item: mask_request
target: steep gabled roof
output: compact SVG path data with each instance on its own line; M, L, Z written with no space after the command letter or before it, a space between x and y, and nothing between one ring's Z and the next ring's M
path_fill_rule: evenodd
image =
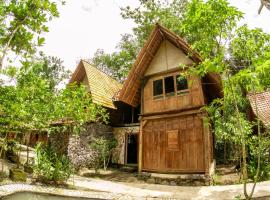
M261 92L263 93L250 94L249 93L248 98L250 102L252 109L253 113L259 118L265 126L270 127L270 92ZM256 103L257 105L257 110L256 108ZM257 112L258 110L258 116L257 116Z
M117 81L98 69L87 62L88 61L81 60L78 65L69 82L70 83L76 82L80 83L84 80L86 80L88 84L88 88L91 94L94 103L96 103L108 108L116 109L112 99L115 93L116 93L122 88L122 84L121 84Z
M190 59L197 63L201 62L201 59L198 53L192 50L188 43L174 33L162 26L157 24L146 42L144 46L141 50L128 76L128 77L123 86L123 88L117 96L118 100L126 103L134 107L138 106L140 102L140 90L142 78L147 68L151 62L159 48L162 41L167 40L180 49L187 55L188 55ZM207 75L207 80L212 82L216 84L216 86L209 86L213 87L212 91L219 92L221 91L221 81L220 77L213 73ZM217 86L219 88L213 88Z

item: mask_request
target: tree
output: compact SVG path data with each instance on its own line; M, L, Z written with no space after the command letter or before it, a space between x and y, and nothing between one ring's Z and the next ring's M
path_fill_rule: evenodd
M249 104L246 97L247 93L255 93L269 87L269 68L267 55L269 51L269 35L258 29L250 30L247 26L237 27L238 20L242 17L242 13L235 8L229 5L227 1L223 0L213 0L203 1L193 0L187 7L183 22L182 27L187 39L193 45L191 46L202 55L203 60L199 65L194 68L190 68L189 73L195 73L203 77L206 73L213 72L218 73L222 78L223 94L223 98L219 100L215 100L210 107L206 108L214 125L215 131L221 137L225 138L229 136L232 141L241 147L242 165L242 170L244 186L244 194L246 199L251 199L255 189L256 183L259 179L261 166L266 163L262 163L262 156L266 151L268 136L261 134L261 123L259 117L255 125L249 121L246 110ZM256 160L257 166L254 174L249 174L248 169L250 165L247 161L247 151L253 156L253 160ZM254 182L251 192L249 194L246 187L248 178L252 178ZM257 128L257 134L253 134L253 128Z
M55 85L61 78L61 74L66 74L66 70L62 72L63 68L59 68L57 76L51 76L50 73L56 69L54 64L51 71L51 66L46 64L46 59L43 64L39 59L35 62L24 62L22 67L18 69L14 68L8 68L5 70L7 75L14 79L15 85L13 86L1 86L0 89L1 94L0 101L1 114L0 115L1 131L6 137L9 132L19 133L23 135L33 131L38 132L48 132L49 134L53 134L58 131L54 126L50 126L56 121L63 120L63 122L69 121L71 123L63 123L62 128L70 129L74 133L79 133L83 125L87 122L106 122L108 116L105 109L98 105L94 104L88 92L84 86L75 84L70 85L63 89L56 92ZM21 139L18 143L22 143Z
M156 1L152 0L148 1L140 0L140 7L132 9L128 6L124 8L121 8L121 14L124 19L131 19L135 22L136 26L133 30L132 34L123 34L121 40L117 46L117 51L111 54L107 54L102 50L97 50L91 61L95 65L96 65L102 69L110 75L121 81L122 81L127 77L128 73L132 66L140 49L141 49L156 23L160 23L168 28L181 35L181 23L183 19L183 14L188 1L186 0L162 0Z
M39 35L43 32L48 32L48 28L46 23L54 17L58 17L59 15L57 8L57 4L48 0L8 0L0 0L0 31L1 35L0 40L0 70L2 69L4 64L4 60L7 55L9 51L11 51L18 55L24 56L26 57L29 53L32 54L36 51L36 46L40 46L44 44L45 39Z

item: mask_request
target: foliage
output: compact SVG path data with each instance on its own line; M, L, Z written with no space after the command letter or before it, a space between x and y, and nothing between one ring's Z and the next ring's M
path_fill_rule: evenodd
M44 147L40 144L35 148L36 154L34 172L40 180L47 182L52 181L56 182L57 183L62 182L67 180L73 172L73 170L68 159L65 155L57 155L57 153L52 150L49 146Z
M20 69L8 68L5 70L7 75L8 75L14 80L15 84L14 86L8 86L0 87L1 96L0 97L0 106L2 114L0 117L0 123L4 125L1 131L5 132L8 130L25 132L28 130L45 130L50 131L51 126L51 122L68 119L68 120L74 122L68 125L75 127L90 121L101 122L106 121L108 117L106 110L93 103L85 87L81 85L73 84L57 92L56 88L57 84L63 79L60 77L66 77L67 72L61 67L55 67L55 65L46 65L47 61L41 62L39 60L36 62L24 62L22 67Z
M181 28L184 36L194 49L198 51L203 58L207 59L212 58L216 56L220 56L221 53L224 53L224 49L227 41L231 36L232 32L236 27L238 21L243 15L236 7L230 6L227 0L210 0L206 1L200 0L193 0L187 5L186 9L181 26Z
M65 69L63 65L63 61L56 57L52 56L49 56L45 55L42 51L38 54L40 55L33 58L29 61L23 63L26 65L30 63L35 66L31 67L33 68L33 73L37 76L49 81L49 89L56 91L60 86L62 86L64 81L69 78L71 73L70 71Z
M256 119L257 123L251 123L247 115L247 109L249 109L249 103L246 98L246 94L260 92L269 87L269 66L268 61L269 41L269 35L258 29L250 29L245 25L237 28L237 23L243 14L236 9L228 5L227 1L219 0L210 0L208 1L193 1L187 6L187 10L183 24L184 30L194 49L198 50L204 59L198 66L188 70L192 74L196 74L202 76L210 72L218 73L222 78L223 94L223 98L214 101L206 108L213 123L217 138L224 140L229 140L241 147L242 169L245 196L248 200L252 197L256 183L260 178L260 173L262 168L268 167L268 163L262 162L263 157L269 146L269 135L262 133L260 119ZM252 178L255 183L250 193L247 192L246 185L248 177ZM248 175L247 150L251 155L250 168ZM256 170L254 170L254 163L257 163ZM255 129L257 129L257 134L253 134ZM254 114L258 115L257 110Z
M136 42L133 36L129 34L126 34L121 36L123 37L117 47L117 49L120 51L109 54L105 53L102 49L98 49L91 60L91 64L92 63L100 68L100 69L118 80L123 81L123 78L127 76L129 71L130 70L133 63L137 54L138 49L136 45Z
M132 8L128 6L124 8L121 8L121 14L124 19L131 19L135 22L136 26L133 30L132 34L123 34L121 40L117 46L116 52L109 54L105 53L102 49L97 50L91 61L95 65L99 67L109 74L114 76L118 80L122 81L126 78L131 67L134 62L139 51L148 37L153 28L155 23L159 23L163 25L172 30L178 34L181 34L181 24L186 4L187 4L187 0L175 0L171 1L167 0L155 1L154 0L146 1L141 0L140 3L141 5L137 8L132 9Z
M40 46L44 44L46 38L40 37L43 32L48 32L48 26L45 24L54 17L58 17L59 15L56 3L49 0L12 0L8 1L1 1L0 6L0 31L1 35L0 40L0 71L3 67L3 62L5 57L9 51L11 51L18 55L21 55L25 57L29 54L33 54L36 50L36 46Z
M113 138L106 138L102 136L100 137L98 137L92 138L92 140L90 144L90 148L94 150L96 154L95 161L95 166L96 172L102 165L105 171L106 170L110 161L111 157L112 151L117 145L117 140Z

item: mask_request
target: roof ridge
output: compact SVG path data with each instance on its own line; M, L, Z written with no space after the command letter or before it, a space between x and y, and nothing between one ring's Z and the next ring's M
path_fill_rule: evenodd
M118 83L122 85L119 81L114 78L106 73L100 69L99 69L97 65L94 65L89 62L89 61L82 59L81 60L82 62L86 62L88 64L92 67L96 69L98 71L102 73L112 79Z

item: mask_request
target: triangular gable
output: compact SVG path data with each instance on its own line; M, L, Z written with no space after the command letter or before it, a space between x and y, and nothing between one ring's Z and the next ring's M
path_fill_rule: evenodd
M175 46L170 42L167 40L163 40L158 49L154 57L144 73L144 76L146 76L161 72L175 69L179 69L179 65L183 65L188 66L192 64L194 62L189 58L188 58L186 54L180 49Z
M115 105L113 103L113 98L114 94L118 92L122 88L122 84L121 84L106 74L90 64L87 61L81 60L72 76L72 77L69 82L70 83L76 82L81 83L83 83L87 88L91 94L93 102L108 108L116 109Z
M190 46L181 38L172 32L165 28L157 24L144 46L141 50L129 74L127 79L124 84L123 87L118 96L118 100L126 103L136 108L140 103L140 91L142 79L148 67L154 58L159 48L163 41L167 41L174 45L177 48L184 52L193 62L198 63L202 61L198 53L192 50Z

